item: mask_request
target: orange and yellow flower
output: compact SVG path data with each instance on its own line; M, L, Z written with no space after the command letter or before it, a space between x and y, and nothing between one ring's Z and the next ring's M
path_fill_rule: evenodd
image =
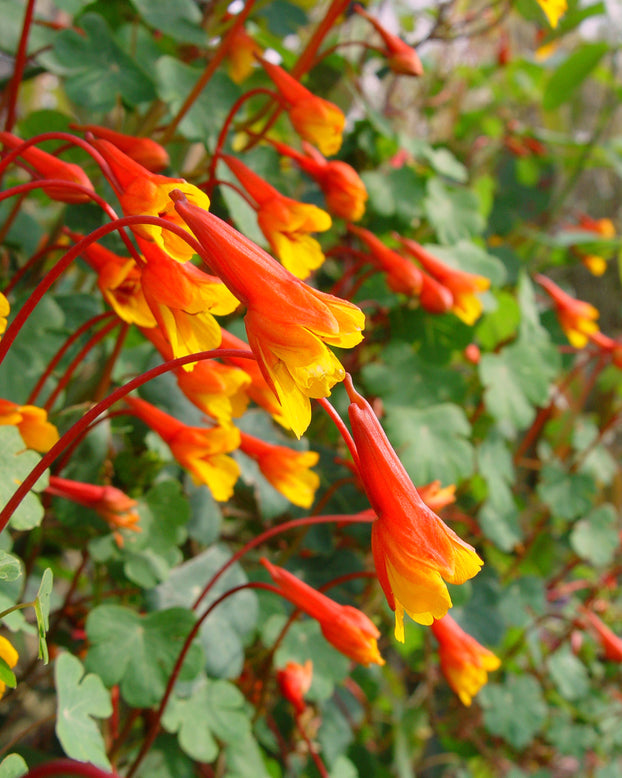
M195 484L206 484L217 501L226 501L232 496L234 486L239 476L239 468L234 459L226 454L238 448L240 440L239 432L234 426L216 426L208 428L195 427L187 425L145 401L134 397L128 397L124 399L129 406L133 415L140 419L163 439L180 465L188 470Z
M196 362L191 372L179 367L174 371L179 388L194 405L221 424L227 424L244 413L249 403L249 396L247 390L251 383L251 377L242 369L229 365L224 365L212 359ZM166 361L174 358L171 345L158 327L142 330L144 334L153 344Z
M109 485L103 486L80 482L51 475L45 491L50 494L64 498L96 511L112 529L118 546L123 546L123 538L119 530L124 529L140 533L142 529L138 526L139 516L136 508L139 503L117 488Z
M253 68L262 52L262 48L248 33L243 26L239 26L236 30L228 48L226 57L227 67L227 71L231 79L237 84L242 83L252 72Z
M56 427L47 420L47 413L44 409L31 405L25 405L21 406L9 400L0 399L0 425L11 425L16 426L26 447L42 453L47 452L60 439Z
M261 561L268 571L282 596L310 617L317 620L324 636L337 650L359 663L366 665L373 663L381 665L385 662L379 653L377 642L380 632L366 615L354 607L340 604L313 588L283 568L273 565L263 557Z
M337 106L326 100L315 96L282 68L261 58L260 62L276 86L285 105L291 123L300 136L314 145L326 156L331 156L337 153L341 147L343 130L345 125L345 116Z
M272 486L294 504L307 509L312 505L316 491L320 484L319 476L310 470L319 461L319 453L311 451L302 452L293 450L287 447L268 443L242 432L240 448L245 454L256 461L262 473Z
M442 671L450 686L465 706L470 706L473 698L487 682L489 673L499 668L501 664L500 659L463 630L450 615L446 616L432 624L431 628L439 644L439 654Z
M428 625L444 616L452 605L445 581L459 585L476 575L483 563L471 546L465 542L438 517L422 500L384 432L369 403L357 393L348 377L345 384L350 400L349 415L358 458L357 464L362 482L377 519L372 526L372 549L377 575L388 602L396 615L395 636L402 643L404 639L404 611L416 622Z
M102 139L92 139L92 145L98 150L110 167L113 177L110 182L115 190L124 213L128 215L143 215L158 216L178 226L184 226L173 206L169 193L174 190L183 191L189 201L201 208L209 209L210 203L208 196L195 186L182 179L155 174L136 162L109 141ZM186 262L194 255L194 251L185 240L169 230L159 226L146 224L133 227L134 232L146 240L152 241L172 258L180 262Z
M66 162L32 145L20 152L21 158L26 162L44 179L53 179L79 185L93 192L94 188L86 174L78 165ZM90 202L89 194L77 192L60 184L43 186L43 190L51 199L69 204ZM25 141L10 133L0 131L0 141L6 148L15 149L21 146Z
M323 264L325 257L318 241L309 233L326 231L333 225L329 214L316 206L300 202L284 196L277 190L236 158L228 155L221 156L256 204L258 224L275 254L286 268L297 277L303 279L307 278L311 272Z
M604 623L595 613L587 609L583 609L583 612L597 636L604 652L605 658L612 662L622 663L622 638L618 636L608 627Z
M289 661L283 669L278 670L277 675L277 680L281 692L283 696L294 708L298 715L302 714L306 707L304 697L311 687L313 670L312 660L308 659L303 665L293 661Z
M445 487L441 487L439 479L422 486L416 487L420 497L431 510L436 511L440 510L450 504L454 503L456 499L455 494L456 484L451 484Z
M19 658L18 653L8 639L3 636L0 636L0 656L11 670L15 667ZM2 697L6 689L6 683L0 680L0 698Z
M596 320L600 317L598 310L590 304L572 297L549 279L541 274L536 274L535 279L543 288L553 301L558 320L572 346L576 348L583 348L593 334L600 330Z
M421 271L414 263L387 246L369 230L352 225L348 225L349 230L355 234L366 246L370 252L370 259L385 275L389 288L396 293L418 296L422 290L423 282L423 275Z
M361 341L365 315L353 304L310 287L290 273L268 254L219 218L189 203L181 193L174 194L176 207L203 247L206 260L247 310L245 322L249 343L266 380L279 399L287 422L298 437L304 433L311 419L310 398L328 397L333 386L346 377L343 367L327 345L351 348Z
M453 297L452 312L467 324L472 325L481 315L483 308L481 301L476 292L486 291L490 286L490 280L482 276L453 268L440 261L413 239L399 238L404 247L423 267L435 280L450 291Z
M346 163L338 160L328 160L316 149L307 142L302 143L304 153L299 152L283 143L272 141L272 145L281 153L295 160L299 167L315 180L324 193L328 210L335 216L353 222L360 220L363 216L368 195L365 185L353 167Z
M392 71L398 74L413 76L419 76L423 75L423 66L415 49L408 45L397 36L391 33L378 22L375 18L370 15L359 5L355 5L354 10L360 15L370 22L383 39L384 47L382 51L387 60L387 64Z
M4 333L6 329L7 325L7 319L10 313L10 306L9 302L4 294L0 293L0 335Z
M97 125L88 124L73 127L75 129L90 133L97 138L103 139L111 143L136 162L153 173L157 173L167 167L170 161L168 153L162 146L151 138L143 137L137 137L125 134Z

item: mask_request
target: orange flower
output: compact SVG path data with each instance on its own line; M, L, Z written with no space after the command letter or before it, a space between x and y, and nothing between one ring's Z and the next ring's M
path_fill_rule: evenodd
M312 505L316 491L320 484L319 476L310 470L319 461L319 453L310 451L302 452L293 450L287 447L268 443L242 432L240 448L245 454L256 461L262 473L272 486L294 504L307 509Z
M593 276L601 276L605 273L607 266L607 260L602 256L594 254L583 254L579 252L580 259L582 263Z
M378 518L372 525L372 549L377 575L389 604L396 614L395 636L402 643L404 639L403 612L419 623L429 624L445 615L452 603L445 582L460 584L476 575L483 563L470 545L460 539L422 500L386 436L369 403L356 392L348 375L345 384L350 399L349 414L357 454L360 476L369 500Z
M453 296L452 312L467 324L471 325L478 319L482 312L482 305L480 299L476 296L476 292L487 290L490 286L490 280L482 276L470 273L453 268L440 261L414 240L399 237L400 241L406 250L413 255L433 278L450 291Z
M0 292L0 335L4 333L6 329L7 325L7 319L10 313L10 305L5 295Z
M434 511L440 510L450 504L454 503L456 499L455 494L455 483L445 487L441 487L438 479L424 486L416 487L421 498L430 509Z
M8 639L3 636L0 636L0 656L11 670L15 667L19 658L18 653ZM0 698L2 697L6 689L6 684L4 681L0 681Z
M439 643L439 654L442 671L450 686L465 706L470 706L473 698L488 681L488 673L499 668L501 663L498 657L480 644L460 627L449 614L431 625L431 629Z
M306 707L304 700L304 696L309 691L312 680L313 664L309 658L304 665L289 660L284 669L277 670L277 681L283 696L294 708L298 715L302 714Z
M91 133L95 137L108 141L129 157L152 173L156 173L167 167L170 161L168 153L160 144L150 138L142 137L136 137L118 132L101 126L90 124L86 125L72 125L73 129Z
M45 410L32 405L21 406L8 400L0 399L0 425L12 425L17 427L26 447L42 453L46 452L60 439L56 427L47 420L47 414Z
M310 617L317 620L326 640L343 654L364 665L375 663L381 665L385 663L378 650L377 642L380 632L366 615L359 610L351 606L339 604L313 588L283 568L273 565L263 557L261 561L268 571L282 596Z
M216 426L209 428L192 427L181 422L142 399L126 396L125 401L130 406L132 414L140 419L163 439L180 465L188 470L195 484L206 484L217 501L226 501L231 497L235 483L239 475L239 468L236 462L226 454L239 446L239 432L234 426Z
M141 268L141 284L145 299L156 321L166 334L171 345L173 356L178 357L218 347L221 339L220 328L213 315L226 315L233 312L238 306L238 301L218 278L206 274L190 262L183 263L174 261L156 245L139 239L138 243L147 261ZM188 372L193 369L194 363L182 366Z
M616 233L615 227L610 219L604 218L595 219L586 214L582 213L578 215L579 225L568 225L568 229L578 229L595 233L604 238L611 238L615 237Z
M57 179L80 185L91 191L95 190L88 177L78 165L66 162L53 155L31 146L21 152L20 156L44 179ZM81 203L90 202L89 195L73 191L61 185L43 186L43 191L53 200L68 203ZM15 149L21 146L24 141L11 133L5 132L0 132L0 141L6 148Z
M227 63L227 71L231 79L237 84L242 83L251 73L259 55L261 55L262 50L258 43L250 36L243 26L239 26L230 42L226 57Z
M233 293L247 308L245 322L249 343L266 380L277 395L288 423L299 438L304 432L311 420L310 398L328 397L333 386L345 377L344 369L327 345L349 348L361 342L365 316L355 305L311 288L291 274L269 255L244 236L215 216L189 203L181 193L173 193L177 209L196 235L206 252L206 259Z
M230 423L232 418L241 416L247 408L249 400L247 390L251 382L250 376L240 368L222 364L210 359L197 362L190 373L179 367L174 371L179 387L188 399L201 410L222 424ZM151 341L166 361L173 358L172 348L160 329L155 327L142 330L144 335Z
M262 59L261 63L268 75L275 84L285 105L291 122L295 129L302 138L312 143L326 156L332 156L338 152L342 143L342 135L345 124L345 116L337 106L330 102L314 95L281 67Z
M114 178L110 183L115 189L124 213L128 215L138 215L143 214L160 217L179 226L184 226L173 206L169 193L174 190L183 191L189 201L207 210L210 204L209 198L199 189L180 178L172 178L152 173L146 168L136 162L114 145L103 139L94 139L91 144L96 147L111 168ZM133 228L134 232L145 239L155 243L172 258L181 262L188 261L194 254L193 249L180 237L168 230L154 225L140 225Z
M287 269L299 278L304 279L324 262L325 257L318 242L308 233L327 231L332 223L329 214L314 205L302 203L282 195L273 187L236 158L228 155L221 156L256 204L258 224L273 250Z
M291 429L283 414L283 410L273 390L266 380L257 362L246 358L224 357L222 361L240 368L250 377L251 382L247 389L248 396L259 406L268 412L279 424L287 429ZM238 349L249 350L249 344L223 329L221 331L222 336L221 349Z
M349 224L347 228L361 239L371 253L370 258L377 267L385 273L388 286L393 292L417 296L422 291L423 277L421 270L412 262L388 247L369 230Z
M304 155L283 143L271 141L279 153L284 154L295 160L298 165L315 180L324 193L328 210L333 214L348 221L357 221L361 219L364 213L368 194L364 184L360 177L353 167L344 162L327 160L323 155L307 142L303 141Z
M156 327L157 323L145 298L141 282L141 271L132 257L122 257L98 244L93 243L83 250L81 255L89 265L98 275L97 283L102 294L120 319L130 324L135 324L140 327L149 328ZM81 236L72 233L73 240L79 240Z
M125 529L137 532L142 532L138 525L139 516L136 510L137 501L132 499L122 491L112 486L100 486L88 483L79 482L50 475L48 487L44 490L50 494L68 499L97 512L108 524L114 532L114 536L119 546L123 546L123 539L119 529Z
M535 279L544 289L554 302L556 313L560 324L572 346L576 348L581 348L585 346L592 335L598 332L599 328L596 320L599 316L598 310L589 303L575 299L565 292L551 280L540 274L536 274Z
M398 37L387 30L374 18L365 12L363 8L359 5L355 5L354 10L360 15L369 21L382 38L385 47L382 51L387 60L387 64L393 72L404 75L417 76L423 75L423 66L415 50Z
M622 638L618 637L610 628L606 626L598 616L591 611L584 609L583 612L598 637L606 659L613 662L622 662Z

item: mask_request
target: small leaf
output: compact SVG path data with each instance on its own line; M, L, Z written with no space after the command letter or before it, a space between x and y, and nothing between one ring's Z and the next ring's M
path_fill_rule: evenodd
M484 721L486 728L491 734L501 736L516 749L523 749L529 744L546 720L547 708L540 686L534 677L527 675L520 676L512 674L508 676L505 684L488 684L481 690L478 699L484 711Z
M20 778L28 772L28 765L20 755L16 754L10 754L0 762L0 775L3 778Z
M94 674L84 674L84 668L77 658L67 653L62 653L55 662L55 680L58 697L56 733L66 754L70 757L82 762L90 762L103 769L112 769L106 756L105 745L100 731L93 718L107 718L113 713L109 694L98 676Z
M173 3L168 0L130 0L145 21L152 27L177 40L188 43L193 43L204 48L207 43L207 35L201 26L202 16L201 11L193 0L177 0Z
M568 646L564 646L549 657L548 662L548 669L552 680L561 696L568 700L575 700L585 696L590 691L590 681L588 673L582 662L573 654Z
M596 494L596 484L590 475L583 473L576 473L568 472L560 463L554 462L545 465L541 471L537 492L542 501L548 506L553 515L569 521L583 515L592 507Z
M485 225L481 215L477 195L467 189L461 188L444 183L440 178L435 177L428 180L427 193L424 202L425 212L441 243L446 244L454 244L464 239L467 240L481 233Z
M0 549L0 581L9 582L14 581L21 577L22 573L22 565L20 560L16 557Z
M41 581L38 593L35 599L35 610L37 621L39 640L39 649L38 656L47 664L49 660L48 650L46 640L46 634L49 629L49 621L50 599L53 582L53 575L51 569L47 568L44 572Z
M612 561L620 544L620 537L616 511L613 505L607 504L596 507L587 516L576 523L570 535L570 544L579 557L598 567L604 567Z
M586 43L572 53L563 64L558 67L549 80L543 95L543 107L547 110L555 109L569 100L578 87L598 64L602 58L609 50L609 45L605 43Z
M0 682L12 688L15 688L17 684L16 677L14 673L5 660L0 656Z

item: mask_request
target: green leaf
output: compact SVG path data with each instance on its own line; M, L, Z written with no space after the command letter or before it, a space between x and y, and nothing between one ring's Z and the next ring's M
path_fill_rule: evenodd
M407 407L391 406L387 411L385 426L387 434L404 465L416 485L423 485L438 479L444 485L456 483L472 474L474 469L474 451L469 439L471 428L463 409L450 403L445 403L422 409L415 409Z
M211 762L215 759L219 751L219 743L235 743L237 739L250 734L251 730L250 721L246 708L246 700L237 687L227 681L221 680L212 681L203 676L193 687L191 694L187 697L173 696L166 709L162 722L164 728L169 732L177 733L181 748L196 761Z
M571 520L587 513L593 504L596 494L596 484L589 474L568 472L560 463L553 462L545 465L541 471L537 492L542 501L548 506L553 516L557 516L563 519Z
M28 765L20 755L16 754L10 754L0 762L0 776L3 778L20 778L28 772Z
M251 734L247 735L239 739L228 744L226 748L226 763L227 767L226 778L269 778L261 751L256 740Z
M53 581L53 575L51 569L47 568L43 574L37 595L35 599L35 610L37 621L39 640L39 647L38 656L47 664L49 660L49 656L46 639L46 635L49 628L49 621L50 599L52 591Z
M522 430L529 426L535 417L536 407L545 403L548 399L550 383L556 374L559 362L559 355L553 344L545 339L521 339L497 353L483 355L479 365L480 378L485 388L485 401L487 409L497 422L501 431L510 438L516 430Z
M68 97L79 105L92 111L108 111L114 108L119 98L130 105L135 105L155 99L156 95L153 81L123 50L115 40L109 27L99 14L87 13L80 20L81 34L71 29L62 31L56 38L52 53L45 57L45 62L52 72L65 76L65 87Z
M217 72L203 90L179 125L179 130L186 138L213 146L231 107L240 94L239 88L222 72ZM164 56L157 61L155 77L157 81L157 89L159 98L168 105L169 109L173 115L178 111L203 72L203 68L197 68L184 64L174 57Z
M22 576L22 564L20 559L0 549L0 581L10 582L16 580Z
M15 688L17 684L16 676L5 660L0 656L0 682L9 687Z
M359 772L353 763L344 755L340 755L336 760L332 766L329 774L330 778L359 778Z
M620 538L616 508L610 504L604 504L593 509L587 516L576 523L570 535L570 544L579 557L598 567L603 567L611 563L620 544Z
M570 713L562 709L558 709L553 712L551 724L546 734L546 738L561 754L573 757L580 761L588 751L598 744L599 735L595 727L582 724L575 724Z
M444 147L435 148L424 140L406 135L400 136L400 144L406 149L412 153L415 158L420 159L428 163L431 168L441 176L444 176L460 183L465 183L468 179L468 173L467 169L453 154L450 150Z
M424 210L441 243L446 244L455 244L462 240L467 240L479 234L484 230L485 224L480 212L478 197L471 191L444 183L440 178L433 177L428 181L427 192L424 202Z
M167 734L160 734L141 764L136 774L140 778L196 778L196 764L180 749L177 737Z
M210 676L236 678L242 670L244 659L244 639L255 627L257 616L257 602L255 592L242 590L219 604L201 626L199 637L206 659L206 670ZM167 580L159 585L152 593L155 606L159 608L181 605L190 608L208 581L230 558L230 552L221 546L214 546L173 570ZM230 589L247 582L247 577L237 562L222 575L202 602L199 613L203 613L214 601Z
M168 0L131 0L132 4L150 26L177 40L188 43L193 43L204 48L207 43L207 35L201 26L202 16L201 11L193 0L177 0L173 3Z
M16 488L31 471L40 460L40 456L36 452L26 449L20 434L16 427L3 425L0 429L0 505L4 507L14 493ZM35 492L41 491L47 484L48 475L47 470L42 477L38 479L32 490L27 494L11 516L10 526L17 530L28 530L39 525L43 517L43 509L39 499Z
M109 694L98 676L94 674L85 674L80 660L64 651L57 659L55 665L55 683L58 697L56 727L56 733L65 753L70 757L82 762L90 762L104 769L112 769L106 754L104 740L93 718L107 718L113 713Z
M485 480L488 488L487 498L479 513L480 526L485 535L502 550L509 551L522 539L523 534L519 524L519 514L511 488L515 478L512 454L497 428L493 428L477 450L479 471Z
M87 618L86 629L91 646L86 659L87 668L97 672L108 687L118 683L123 697L129 705L136 707L150 707L158 703L164 692L170 674L196 618L192 612L183 608L171 608L142 616L127 608L115 605L103 605L94 609ZM197 674L202 657L200 649L195 643L189 652L180 677L189 679Z
M422 201L425 194L424 181L411 167L404 167L398 170L382 171L364 171L361 176L367 190L369 198L367 205L367 210L386 218L393 217L406 224L411 223L413 218L424 213L418 204Z
M547 707L539 684L533 676L509 674L504 684L488 684L481 691L478 700L484 710L484 721L486 728L491 734L501 736L516 749L523 749L531 742L546 720L547 714Z
M501 343L514 336L518 328L521 316L519 306L512 295L504 291L499 291L494 294L497 303L496 309L490 312L485 312L476 326L475 335L482 348L491 351Z
M552 75L545 89L543 97L543 107L547 110L553 110L569 100L580 85L595 68L610 48L607 43L586 43L572 53L566 60Z
M534 621L534 617L542 615L546 607L546 592L543 580L534 576L525 576L511 582L503 591L503 595L499 603L499 609L507 624L522 628L530 626Z
M564 646L548 658L548 669L552 680L561 696L568 700L576 700L588 694L590 690L590 681L588 673L583 663L573 654L568 646Z

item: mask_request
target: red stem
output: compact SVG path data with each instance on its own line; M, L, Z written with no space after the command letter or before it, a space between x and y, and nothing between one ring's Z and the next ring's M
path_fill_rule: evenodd
M347 446L353 459L358 471L360 471L359 458L355 443L343 420L327 398L317 398L317 402L321 405L328 414L336 426ZM346 375L346 380L350 376Z
M75 370L81 363L89 352L102 340L107 336L109 332L120 324L119 320L115 319L108 323L95 333L77 354L70 363L54 390L50 395L45 403L44 408L47 412L50 412L57 398L69 382Z
M296 715L296 725L307 746L309 753L313 760L319 773L322 778L329 778L328 772L321 758L315 749L303 726L300 715Z
M5 123L5 130L10 133L15 123L16 115L16 108L18 93L25 68L27 57L27 49L28 39L34 12L35 0L29 0L25 10L21 34L16 55L14 69L8 91L9 93L7 115Z
M31 769L25 774L24 778L44 778L48 776L56 776L73 775L84 776L87 778L120 778L117 772L109 772L101 769L92 764L78 762L68 759L59 759L54 761L45 763L37 766Z
M52 359L30 394L25 403L29 405L34 404L46 381L62 358L74 342L80 338L82 334L95 325L104 320L113 317L114 313L110 311L91 318L82 325L70 336Z
M0 513L0 533L5 528L13 513L33 486L45 471L63 450L68 446L101 414L132 391L156 377L176 368L187 364L205 359L236 357L254 359L254 355L249 351L234 349L213 349L173 359L155 367L136 377L123 386L116 389L105 399L92 407L73 425L62 435L57 443L45 454L31 471L23 480ZM138 217L127 217L135 219Z

